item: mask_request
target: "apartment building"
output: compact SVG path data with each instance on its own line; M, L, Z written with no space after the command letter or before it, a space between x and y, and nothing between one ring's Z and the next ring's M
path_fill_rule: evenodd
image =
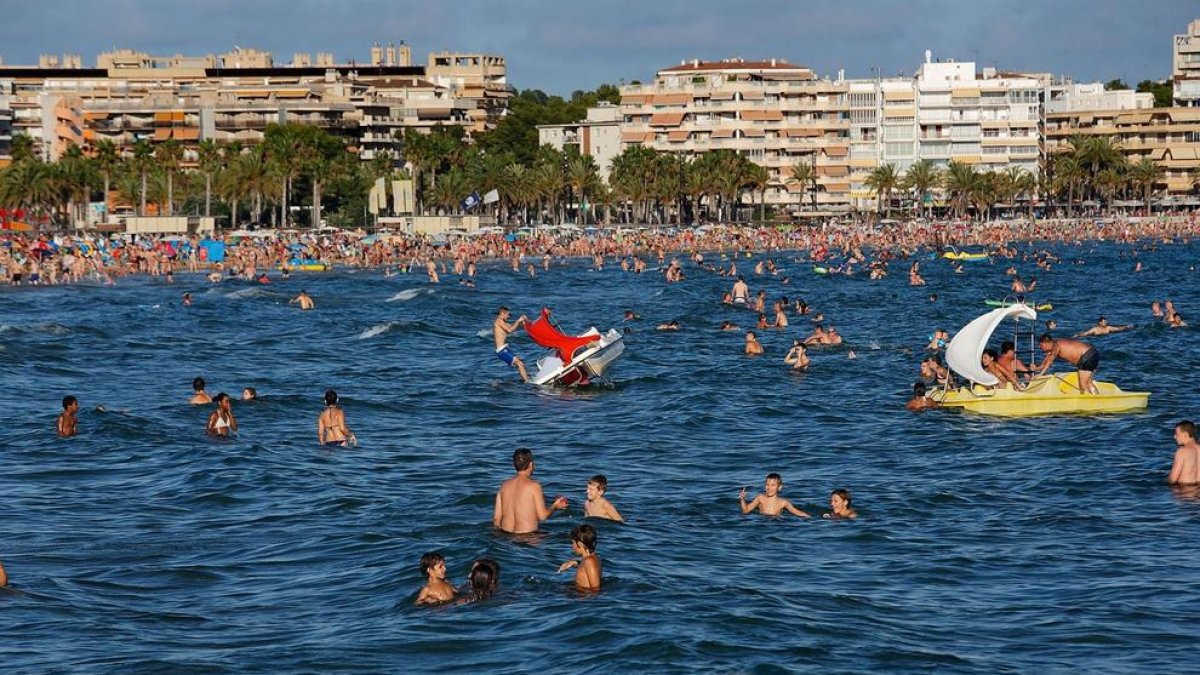
M1173 105L1183 107L1200 107L1200 18L1189 23L1186 35L1174 35L1172 67Z
M0 93L0 168L8 163L5 158L9 158L11 151L12 127L12 111L10 105L8 96ZM5 90L4 82L0 82L0 92Z
M599 106L588 109L586 119L580 122L560 125L538 125L539 145L548 145L558 150L573 149L584 155L591 155L596 163L601 178L607 182L610 173L613 159L622 151L621 134L621 110L619 106L603 101Z
M767 168L771 179L765 195L765 203L794 210L815 201L818 209L841 212L850 206L850 109L847 101L848 83L818 78L811 70L777 59L754 61L730 59L719 61L690 61L658 71L652 83L624 86L621 90L621 145L641 144L659 151L691 156L718 149L732 150ZM816 192L793 179L793 166L808 164L816 177Z
M331 53L296 54L289 64L276 64L269 52L240 48L220 55L155 57L138 51L120 50L100 54L95 68L83 68L79 56L43 57L37 66L0 66L0 94L10 101L13 133L28 135L43 158L54 160L72 144L90 147L106 138L124 149L141 140L157 143L173 140L184 146L186 162L194 161L199 141L260 143L268 123L314 124L344 138L366 160L383 148L399 156L398 130L426 131L438 124L463 126L469 134L492 129L506 110L508 94L504 59L487 54L430 53L430 66L412 66L408 46L372 47L370 63L335 63Z

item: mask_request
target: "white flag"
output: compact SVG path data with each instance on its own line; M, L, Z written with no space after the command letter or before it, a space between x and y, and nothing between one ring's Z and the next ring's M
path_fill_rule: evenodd
M500 197L498 190L492 189L483 195L482 201L484 205L494 203L499 201Z

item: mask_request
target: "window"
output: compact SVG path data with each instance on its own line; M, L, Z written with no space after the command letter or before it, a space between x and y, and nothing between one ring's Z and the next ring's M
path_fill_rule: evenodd
M884 143L884 154L887 156L911 156L913 153L913 144L910 142L893 142L893 143Z
M885 141L890 141L913 140L915 135L913 126L905 125L903 126L884 126L883 131L883 137Z

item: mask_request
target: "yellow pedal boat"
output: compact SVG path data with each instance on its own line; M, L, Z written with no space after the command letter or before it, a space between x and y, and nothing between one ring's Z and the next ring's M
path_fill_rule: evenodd
M944 252L941 257L948 260L969 261L977 261L986 260L990 257L988 253L969 253L956 251Z
M967 385L952 389L944 389L933 392L930 397L944 407L953 407L983 414L1009 417L1085 413L1115 413L1146 409L1150 392L1126 392L1112 382L1094 381L1099 394L1084 394L1079 390L1077 373L1049 374L1033 378L1024 389L1013 389L1011 385L999 388L999 380L981 366L981 356L992 334L1001 322L1008 318L1036 320L1038 314L1032 307L1020 303L993 310L971 321L956 334L947 347L946 363L955 373L969 381Z

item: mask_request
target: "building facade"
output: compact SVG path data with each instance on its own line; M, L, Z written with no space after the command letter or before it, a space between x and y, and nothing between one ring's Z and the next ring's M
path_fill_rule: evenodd
M194 161L199 141L260 143L268 123L313 124L341 137L366 160L385 148L399 157L398 130L426 131L438 124L462 126L469 135L492 129L505 113L509 96L504 58L493 55L444 53L432 54L427 66L412 66L407 45L371 48L371 63L335 63L332 54L296 54L289 64L276 64L270 53L243 48L219 55L156 57L126 49L100 54L95 68L83 68L79 56L43 57L37 66L0 66L0 95L10 102L12 134L30 136L39 155L48 160L57 159L71 144L91 148L104 139L125 150L140 140L158 144L172 139L184 147L185 162Z
M572 149L583 155L590 155L595 161L601 178L607 182L612 166L612 160L622 151L621 136L621 116L620 107L603 101L599 106L588 109L586 119L580 122L560 125L538 125L539 145L548 145L560 151Z
M621 88L621 146L637 144L688 157L722 148L740 153L767 169L770 177L764 203L793 210L815 201L818 209L842 212L850 206L850 123L847 82L818 78L811 70L781 60L757 61L729 60L708 62L692 61L658 71L652 83ZM793 166L808 165L816 178L816 190L795 180Z
M1189 23L1186 34L1174 35L1172 67L1173 105L1183 107L1200 107L1200 18Z

